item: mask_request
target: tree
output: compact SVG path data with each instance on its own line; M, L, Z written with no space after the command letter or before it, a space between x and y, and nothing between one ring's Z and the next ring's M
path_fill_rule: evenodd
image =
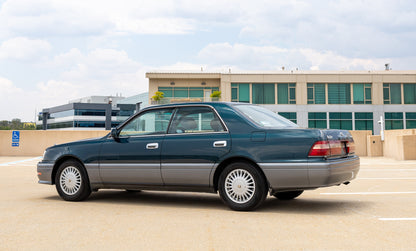
M159 101L164 98L164 93L159 91L155 92L155 95L153 96L152 97L153 100L158 102Z

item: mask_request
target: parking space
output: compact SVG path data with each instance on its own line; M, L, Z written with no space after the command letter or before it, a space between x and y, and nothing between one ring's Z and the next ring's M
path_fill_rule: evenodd
M103 190L94 194L85 202L65 202L59 198L54 187L37 184L36 164L41 157L0 157L0 250L103 249L180 250L279 250L416 250L416 161L399 161L383 158L361 158L361 170L357 179L347 185L307 191L294 201L281 201L269 196L263 206L254 212L235 212L228 209L215 194L163 192L144 191L140 193L130 193L114 190Z

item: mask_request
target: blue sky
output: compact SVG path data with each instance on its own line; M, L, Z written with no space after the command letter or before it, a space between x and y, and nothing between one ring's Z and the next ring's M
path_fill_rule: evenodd
M257 0L201 1L190 0L176 1L160 0L156 1L124 0L115 1L81 0L62 1L54 0L0 0L0 108L0 120L19 118L25 121L34 121L35 114L43 108L64 104L72 99L93 95L115 95L119 93L126 97L147 91L145 72L155 70L198 70L202 67L207 71L224 71L230 68L234 71L254 70L279 71L283 65L286 69L315 70L384 70L384 63L390 63L392 70L416 70L416 1L368 1L364 0L302 1Z

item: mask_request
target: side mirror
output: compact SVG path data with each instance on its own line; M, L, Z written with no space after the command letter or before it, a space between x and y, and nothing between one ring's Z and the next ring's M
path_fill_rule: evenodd
M118 132L116 128L112 128L111 131L110 136L111 134L111 136L115 141L119 141L119 139Z

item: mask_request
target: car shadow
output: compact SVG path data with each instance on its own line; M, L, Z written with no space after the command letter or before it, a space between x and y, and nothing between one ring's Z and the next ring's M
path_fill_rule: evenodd
M230 210L222 201L218 194L200 193L174 192L147 191L135 192L128 192L121 190L102 190L91 195L84 203L114 204L141 205L156 207L168 207L191 208L202 209L225 210ZM296 199L287 201L279 200L270 195L261 206L255 211L261 213L295 213L321 215L344 215L365 209L371 207L373 202L354 200L325 199L319 198L304 198L300 197ZM58 195L48 197L45 199L57 201L62 200Z

